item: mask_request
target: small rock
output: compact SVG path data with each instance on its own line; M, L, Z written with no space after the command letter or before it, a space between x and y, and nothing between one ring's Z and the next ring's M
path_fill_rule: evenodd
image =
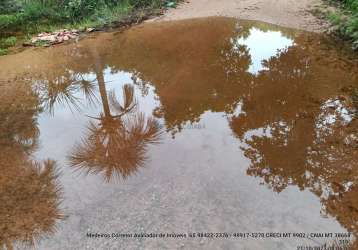
M96 29L92 28L88 28L87 27L86 32L92 32Z
M57 40L53 43L61 43L65 40L64 39L63 37L61 37L57 38Z
M37 37L35 37L31 39L31 43L33 43L33 44L37 42L38 40L39 42L39 38Z
M41 37L41 39L40 40L52 42L54 42L58 39L56 39L56 35L50 35L46 36Z

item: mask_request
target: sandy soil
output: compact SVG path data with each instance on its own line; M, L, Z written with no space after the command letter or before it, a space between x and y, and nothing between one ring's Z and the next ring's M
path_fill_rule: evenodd
M262 21L287 27L317 32L322 32L327 28L327 24L310 13L310 10L322 6L321 0L226 0L222 1L212 0L191 0L177 6L178 8L167 11L165 15L156 19L157 20L175 20L199 17L216 16L221 16L236 17L242 19L255 20Z

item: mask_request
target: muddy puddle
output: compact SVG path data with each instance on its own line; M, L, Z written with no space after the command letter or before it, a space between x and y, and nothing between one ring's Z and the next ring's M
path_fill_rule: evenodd
M352 53L343 50L322 36L256 22L240 21L228 18L210 18L170 22L142 24L123 32L95 34L77 43L42 49L30 49L21 53L0 58L0 245L6 248L71 249L295 249L299 246L313 246L354 243L358 232L358 64ZM131 238L118 235L133 233L169 233L173 234L206 233L226 233L202 238ZM87 237L97 233L103 237Z

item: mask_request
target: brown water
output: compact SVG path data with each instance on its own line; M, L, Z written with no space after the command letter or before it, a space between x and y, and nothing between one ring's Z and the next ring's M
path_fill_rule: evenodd
M358 62L349 51L344 51L322 36L260 23L224 18L209 18L182 21L142 24L124 32L96 34L77 43L44 49L34 49L0 59L0 245L7 248L77 249L295 249L299 246L315 246L348 240L353 244L358 232ZM229 233L229 238L197 238L178 239L88 238L86 233ZM305 237L269 237L270 232L305 233ZM317 233L340 233L351 233L350 237L318 237ZM263 233L265 238L255 234L246 239L234 237L234 233Z

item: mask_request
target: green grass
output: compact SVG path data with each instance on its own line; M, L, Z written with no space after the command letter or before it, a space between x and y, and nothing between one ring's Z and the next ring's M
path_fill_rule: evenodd
M2 48L6 48L15 46L17 41L17 38L13 36L8 37L3 39L0 39L0 44Z
M144 8L161 8L168 2L164 0L21 0L20 9L11 13L0 10L0 33L5 30L27 30L32 27L36 26L68 24L75 24L86 20L102 22L113 19L115 17L134 10ZM4 0L0 0L0 7L1 5ZM11 0L16 2L19 0Z
M9 50L5 49L0 48L0 56L6 55L8 52L8 51Z
M351 41L354 49L358 49L358 0L330 0L329 2L337 7L337 11L332 12L328 13L327 17L330 22L335 26L337 31L340 36L346 39Z
M0 38L0 44L1 54L5 54L8 48L15 45L17 41L13 34L23 34L24 37L31 37L31 35L44 31L49 32L64 28L73 29L84 29L88 27L98 27L118 21L125 17L130 16L133 12L140 13L142 9L151 10L157 10L168 5L175 6L177 1L175 0L0 0Z
M4 38L0 38L0 56L2 56L8 54L9 51L8 48L15 46L17 42L17 38L13 36L9 36L11 37Z
M327 16L329 21L334 25L339 25L341 22L342 17L340 13L334 12L329 12Z

